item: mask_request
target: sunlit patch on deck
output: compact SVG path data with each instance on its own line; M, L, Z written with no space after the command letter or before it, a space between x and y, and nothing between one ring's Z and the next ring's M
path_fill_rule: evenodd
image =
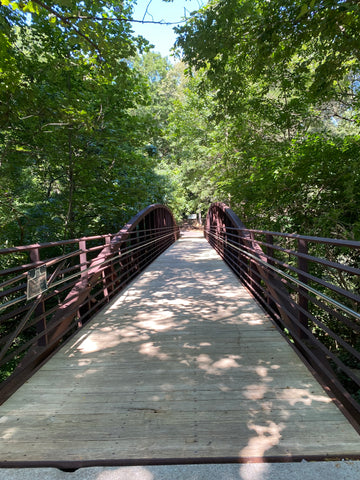
M0 408L0 422L3 441L0 445L0 458L4 461L87 461L120 460L183 459L222 458L262 460L292 456L358 454L360 447L359 436L270 321L222 261L202 238L184 237L161 256L120 295L114 299ZM256 477L243 480L263 480L258 470Z

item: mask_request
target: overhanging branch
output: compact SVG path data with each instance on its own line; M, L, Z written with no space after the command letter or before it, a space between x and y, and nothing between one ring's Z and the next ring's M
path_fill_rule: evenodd
M53 15L58 18L66 25L75 31L76 34L82 38L90 45L101 55L101 51L98 45L94 42L87 36L78 29L75 25L70 22L70 18L64 16L58 13L57 11L50 7L44 4L42 1L38 0L33 0L34 4L35 3L46 10Z

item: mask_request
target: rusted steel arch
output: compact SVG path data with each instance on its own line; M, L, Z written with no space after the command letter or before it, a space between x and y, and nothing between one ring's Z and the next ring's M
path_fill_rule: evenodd
M153 204L138 212L117 234L105 237L105 245L97 256L88 262L86 257L87 253L86 241L95 237L82 238L74 242L79 244L78 263L78 268L81 272L80 277L76 280L49 320L44 320L46 316L46 307L43 301L40 316L43 323L41 334L38 332L32 345L11 376L0 385L0 404L8 398L57 348L62 341L70 334L74 327L74 321L79 318L78 326L81 326L81 317L87 320L106 302L125 287L161 253L179 238L180 232L170 209L166 206L159 204ZM33 251L36 247L37 257L31 267L43 265L47 262L39 260L39 253L40 245L9 249L9 253L13 251ZM38 304L42 301L38 298L34 301ZM99 291L102 298L99 302ZM52 264L57 259L51 259ZM63 242L55 242L59 245ZM23 270L20 265L19 271Z
M146 241L160 237L164 228L172 228L175 230L171 234L172 240L175 241L179 238L179 231L171 211L168 207L160 204L154 204L145 208L133 217L112 239L92 262L86 276L77 283L59 307L59 311L53 316L51 322L57 324L61 318L61 322L49 337L49 343L57 342L73 319L79 305L81 305L89 295L92 288L96 285L100 278L104 269L103 263L122 253L124 249L138 246L140 242L138 237L134 237L132 234L138 231L143 232L141 240ZM125 264L120 261L123 268L134 266L134 262L136 258L133 254ZM135 265L139 273L151 262L149 261L141 269ZM108 269L112 269L109 265Z
M285 323L292 326L288 313L296 314L296 306L294 302L278 276L267 269L255 260L238 251L238 258L234 260L234 255L230 252L228 247L234 244L241 246L244 251L249 251L253 255L257 257L263 262L267 263L268 259L261 247L250 232L232 209L222 202L216 202L211 205L208 211L206 219L206 226L204 232L205 237L221 256L244 282L255 296L260 294L256 278L260 276L276 303L275 307ZM241 265L240 270L237 265Z
M336 398L337 403L354 425L360 425L360 405L353 396L353 392L360 392L360 374L351 367L352 364L360 364L360 354L357 341L360 330L360 296L357 286L360 280L359 257L360 241L314 237L295 234L248 229L226 204L217 202L210 206L206 219L205 236L277 325L330 395ZM338 273L340 281L336 282L336 275L329 275L329 271ZM339 258L333 255L337 249L340 253ZM344 360L346 354L350 360Z

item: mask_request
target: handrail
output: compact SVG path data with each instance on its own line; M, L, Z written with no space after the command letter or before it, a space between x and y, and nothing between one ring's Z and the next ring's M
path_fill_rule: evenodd
M0 262L7 264L7 268L0 270L0 372L3 378L0 387L0 404L4 401L67 339L87 322L100 308L125 287L148 265L161 253L179 238L179 229L170 210L164 205L154 204L144 209L136 215L116 234L100 235L75 239L16 247L0 250ZM35 298L28 300L26 292L30 272L40 267L46 268L46 284Z
M360 242L251 229L247 229L234 212L226 204L218 202L211 205L207 215L204 235L286 336L286 337L314 370L328 390L332 392L345 408L349 417L355 422L360 423L360 339Z

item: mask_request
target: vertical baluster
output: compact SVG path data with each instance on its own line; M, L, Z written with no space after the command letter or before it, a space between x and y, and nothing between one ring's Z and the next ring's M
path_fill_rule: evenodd
M234 246L233 253L233 260L236 270L237 274L241 279L241 265L239 260L240 258L238 249L240 245L240 233L235 224L234 223L233 236L233 242Z
M272 234L266 234L266 243L270 245L266 245L266 253L269 258L267 260L268 264L274 266L276 262L274 261L275 249L271 247L274 243L274 238ZM276 311L277 308L275 303L270 297L270 293L268 289L269 288L265 288L265 291L267 295L267 302L270 308L275 309Z
M155 234L157 239L156 246L157 250L158 248L157 254L158 254L163 251L162 250L166 248L165 245L168 237L164 237L166 238L160 240L160 237L166 232L163 230L161 230L161 221L162 211L160 208L156 210L155 221Z
M250 286L251 284L253 294L258 291L258 289L256 284L257 278L256 280L257 265L256 261L251 258L249 260L249 268ZM251 241L246 245L250 248L250 252L253 248L255 240L255 237L253 232L249 232L249 237Z
M308 292L305 288L300 286L299 289L299 295L298 302L299 306L307 312L309 311L309 302L306 296L304 294ZM304 239L298 239L298 253L308 254L308 242ZM298 257L298 269L308 274L308 260L302 257ZM308 319L307 315L303 312L299 310L298 314L298 318L302 325L308 327ZM298 279L305 284L308 284L308 279L303 275L299 274ZM306 337L305 333L301 331L301 338Z
M275 264L274 260L272 260L274 257L274 248L272 248L272 246L274 243L273 235L271 234L266 234L266 243L269 244L266 248L266 253L269 258L268 257L268 262L270 265L274 265Z
M110 234L105 238L107 238L106 243L108 242L110 245L109 252L116 258L111 261L112 277L112 292L116 291L119 284L121 284L121 263L120 250L119 243L112 243L112 237Z
M36 308L34 312L36 317L42 317L36 324L36 329L38 335L45 331L47 326L46 317L44 316L45 312L45 305L43 299ZM30 251L30 257L31 261L35 263L40 261L40 253L39 248L35 248ZM45 346L48 342L48 338L47 334L43 334L38 340L38 346Z
M112 290L113 288L112 286L108 288L108 283L111 283L113 279L113 268L111 264L110 265L105 267L102 271L103 290L103 294L105 298L109 301L109 290ZM109 245L110 243L110 237L108 234L105 238L105 246Z
M83 239L79 241L79 248L80 252L79 259L80 264L81 280L82 286L84 287L86 286L88 281L87 263L86 242L86 241L87 240ZM79 318L78 323L78 328L82 327L82 322L81 317L82 313L80 308L78 314ZM90 302L88 299L87 306L87 307L89 311L91 307Z
M225 229L224 216L223 212L221 212L219 228L219 233L220 239L219 244L220 254L223 259L224 259L225 251L225 247L224 243L225 237Z
M223 243L223 257L226 262L227 262L228 258L228 246L227 242L228 238L227 233L226 217L224 215L222 227L223 235L222 241Z
M86 285L88 279L87 266L87 260L86 245L86 241L87 240L83 239L79 241L79 247L80 253L79 257L80 265L81 276L81 280L84 286Z
M150 240L151 242L154 240L156 233L155 227L156 229L155 222L155 211L152 211L150 214ZM154 259L154 253L155 247L153 243L150 243L150 259L149 257L150 262L149 263Z

